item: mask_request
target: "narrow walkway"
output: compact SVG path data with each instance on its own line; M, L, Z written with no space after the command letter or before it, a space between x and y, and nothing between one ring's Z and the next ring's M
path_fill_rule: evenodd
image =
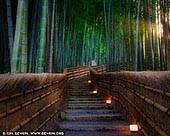
M82 78L75 80L71 80L70 83L69 92L70 92L68 101L65 107L64 113L62 115L62 119L57 125L58 130L60 130L64 131L66 136L129 136L131 135L129 131L129 126L128 122L124 120L122 116L117 110L113 108L113 105L109 105L105 103L106 99L104 95L98 93L98 94L91 93L95 90L92 85L87 83L88 77L84 77L86 78Z

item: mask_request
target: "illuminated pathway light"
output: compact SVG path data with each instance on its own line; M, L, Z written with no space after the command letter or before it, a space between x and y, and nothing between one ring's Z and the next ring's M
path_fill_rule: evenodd
M87 82L88 82L89 84L93 82L89 79Z
M97 89L93 91L93 94L97 94L97 92L98 94Z
M130 127L130 131L133 132L137 132L138 130L138 126L135 124L131 124Z
M111 104L112 102L112 98L110 97L109 96L106 100L106 104Z

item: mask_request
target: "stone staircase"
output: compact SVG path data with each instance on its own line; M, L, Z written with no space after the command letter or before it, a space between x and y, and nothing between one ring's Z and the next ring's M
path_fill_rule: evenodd
M61 115L61 119L57 124L57 130L59 131L63 131L65 134L65 136L128 136L132 135L129 130L129 124L118 111L114 108L114 104L109 105L105 103L106 98L107 97L100 93L95 94L91 93L95 90L92 85L87 83L88 77L86 77L75 80L68 81L70 82L69 91L69 97L67 103L66 103L64 111Z

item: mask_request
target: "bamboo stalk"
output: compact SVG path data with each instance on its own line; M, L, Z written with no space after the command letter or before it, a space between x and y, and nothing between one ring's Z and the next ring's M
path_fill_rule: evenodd
M28 12L27 5L28 4L27 1L28 0L24 1L24 9L23 16L22 31L22 45L21 60L21 73L23 73L27 72L27 47L28 43L27 38L27 30L28 20L27 19L28 15L27 10Z
M52 16L52 20L51 33L50 46L50 51L49 64L48 72L51 73L52 73L53 67L53 48L54 34L54 27L55 13L55 0L53 0L53 5Z
M40 28L40 43L38 59L38 73L40 73L44 72L44 65L45 67L44 63L45 57L45 53L46 37L46 28L47 20L46 22L47 18L47 0L43 0L42 3L42 13L40 25L41 25Z
M134 68L136 72L138 69L138 57L139 59L138 55L139 41L139 21L140 7L140 0L138 2L137 14L137 18L136 29L136 40L135 53L135 59Z
M10 50L10 57L12 57L13 49L13 44L14 41L13 37L14 39L13 34L13 25L11 11L11 1L10 0L6 0L7 11L7 15L8 29L9 44Z
M21 38L22 36L21 31L22 33L21 29L22 31L23 15L24 7L23 3L24 5L24 0L18 0L17 14L16 23L15 35L14 42L14 46L12 55L11 66L11 73L19 73L21 71L20 68L21 64L20 66L20 62L21 46Z

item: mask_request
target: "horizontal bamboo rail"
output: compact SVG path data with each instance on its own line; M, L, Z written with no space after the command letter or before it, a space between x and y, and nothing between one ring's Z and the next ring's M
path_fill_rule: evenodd
M141 77L139 75L137 80L132 80L134 75L134 74L127 76L128 72L111 73L98 73L95 69L91 69L90 73L92 78L92 82L95 84L96 88L97 88L106 94L111 96L116 100L127 110L129 114L135 118L140 125L142 131L150 136L151 135L157 136L161 135L162 136L166 136L170 135L170 126L168 125L170 121L170 93L167 89L167 91L148 86L137 81L143 80L139 78ZM149 82L149 79L148 81L145 82Z
M67 76L68 80L76 79L81 77L89 75L89 67L87 66L82 66L80 67L74 67L65 69L65 71L63 72L67 73Z
M94 66L90 68L92 68L98 72L101 73L105 73L106 71L106 66L105 65L102 65L98 66Z
M61 115L62 109L63 106L65 101L65 97L67 97L67 80L70 80L78 78L89 75L89 68L88 66L84 66L82 67L77 67L69 68L65 69L63 74L52 74L52 79L50 79L47 83L43 83L39 86L34 87L30 89L24 90L25 89L21 90L22 91L17 90L8 95L1 96L0 101L0 131L32 131L47 130L51 130L55 123ZM17 75L13 75L15 79L17 79L17 84L16 87L19 84L21 84L22 80L28 84L29 85L31 85L32 81L28 80L27 83L25 80L27 75L23 76L19 75L19 78L17 78ZM41 81L40 75L36 74L32 74L33 78L37 78L38 79L34 81ZM13 76L11 74L10 76L10 81L12 81L16 82L15 80L12 80ZM8 83L7 83L3 86L7 86ZM29 79L31 79L29 73ZM50 78L50 75L48 75L48 78ZM44 81L43 82L47 81L47 79ZM3 88L0 89L3 91ZM56 78L53 77L56 76ZM7 91L10 92L10 90Z
M54 125L54 121L58 120L58 115L59 117L63 106L64 100L65 96L66 98L67 77L63 73L62 77L60 74L59 79L57 75L56 76L56 81L34 88L27 90L23 92L19 92L10 96L0 98L0 131L26 131L51 130Z

